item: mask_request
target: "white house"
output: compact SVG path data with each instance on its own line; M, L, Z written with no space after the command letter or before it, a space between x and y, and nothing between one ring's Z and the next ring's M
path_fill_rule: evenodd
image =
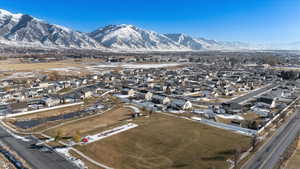
M152 98L153 94L151 92L147 92L145 96L145 100L150 101Z

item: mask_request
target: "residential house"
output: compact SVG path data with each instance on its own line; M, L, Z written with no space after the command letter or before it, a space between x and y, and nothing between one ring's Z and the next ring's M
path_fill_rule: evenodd
M170 104L169 107L176 110L191 110L192 108L192 103L189 101L178 99L173 99Z

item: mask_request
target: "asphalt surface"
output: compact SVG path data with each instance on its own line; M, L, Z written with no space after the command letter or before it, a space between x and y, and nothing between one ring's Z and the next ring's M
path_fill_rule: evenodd
M245 95L241 96L229 101L230 102L241 103L251 98L260 94L277 86L279 85L275 83L272 84L266 87L256 90Z
M298 111L292 115L286 123L277 130L272 138L257 151L254 155L242 168L243 169L273 169L281 159L284 152L297 136L297 135L300 130L300 110L296 110Z
M76 169L78 168L64 158L59 155L55 152L41 152L40 150L31 148L31 144L35 143L35 141L33 140L29 142L25 142L15 138L12 136L5 130L0 125L0 139L2 143L9 147L14 151L29 164L32 168L33 169Z
M23 121L17 121L13 123L14 125L23 129L33 128L34 127L45 123L48 122L71 119L72 118L81 116L81 117L92 114L89 112L91 111L83 110L82 111L78 111L65 114L54 116L44 118L34 119Z

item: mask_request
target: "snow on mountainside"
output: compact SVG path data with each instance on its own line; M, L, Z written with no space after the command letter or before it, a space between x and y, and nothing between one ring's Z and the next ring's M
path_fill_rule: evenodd
M142 29L135 27L136 26L121 24L123 25L110 25L99 29L93 32L89 33L90 36L106 47L118 49L131 50L189 50L189 49L175 42L164 35L155 32Z
M190 36L183 34L177 33L179 34L166 34L164 35L168 37L179 44L184 46L187 48L194 50L202 50L213 49L217 49L220 47L218 43L219 42L217 42L213 40L209 40L202 38L194 38Z
M143 29L130 25L120 24L122 25L110 25L97 30L88 34L79 32L59 25L51 24L28 15L22 14L15 14L0 8L0 45L30 47L55 48L70 48L93 49L97 49L101 50L110 48L120 50L140 51L143 50L169 51L204 50L279 50L300 50L300 42L272 44L253 44L235 41L218 41L192 37L184 34L161 34L151 31Z
M33 17L29 15L19 14L14 14L5 10L0 9L0 32L1 42L7 44L11 44L15 45L19 44L22 45L27 44L25 45L39 46L54 47L77 48L102 48L101 45L87 35L58 25L50 24L39 19Z

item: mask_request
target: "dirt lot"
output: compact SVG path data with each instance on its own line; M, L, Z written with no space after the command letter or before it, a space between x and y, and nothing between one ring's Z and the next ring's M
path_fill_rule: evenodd
M95 160L114 168L139 169L173 169L177 168L192 169L210 169L215 168L222 169L226 169L230 166L226 161L227 159L232 157L237 146L244 148L248 147L250 143L250 138L198 123L182 119L160 114L154 114L150 117L142 117L139 119L132 121L140 126L130 130L88 145L81 146L77 146L78 149Z
M287 166L286 169L299 169L300 163L300 150L298 150L300 149L296 150L296 152L289 161Z
M96 132L100 132L104 128L108 128L122 122L124 120L128 119L131 113L132 115L133 111L133 110L129 108L125 108L121 107L122 108L115 108L111 110L105 112L105 113L95 116L76 121L72 123L69 123L58 128L55 128L46 132L45 134L55 137L55 136L59 130L65 137L69 137L73 136L76 132L80 132L82 136Z
M255 112L249 111L246 113L240 115L247 120L255 120L259 118L259 114L258 116Z
M297 149L295 153L289 160L287 164L287 165L286 169L299 169L300 163L300 141L298 141L298 144Z
M72 156L81 160L85 165L86 167L87 165L88 169L104 169L101 167L97 166L94 164L86 160L81 158L81 156L77 154L77 153L72 150L71 149L69 153L72 155Z
M59 62L41 63L16 63L18 64L8 63L3 61L1 62L0 63L0 70L5 71L30 71L35 70L33 71L40 70L47 70L53 68L58 68L75 67L80 67L80 64L72 63L65 61Z

